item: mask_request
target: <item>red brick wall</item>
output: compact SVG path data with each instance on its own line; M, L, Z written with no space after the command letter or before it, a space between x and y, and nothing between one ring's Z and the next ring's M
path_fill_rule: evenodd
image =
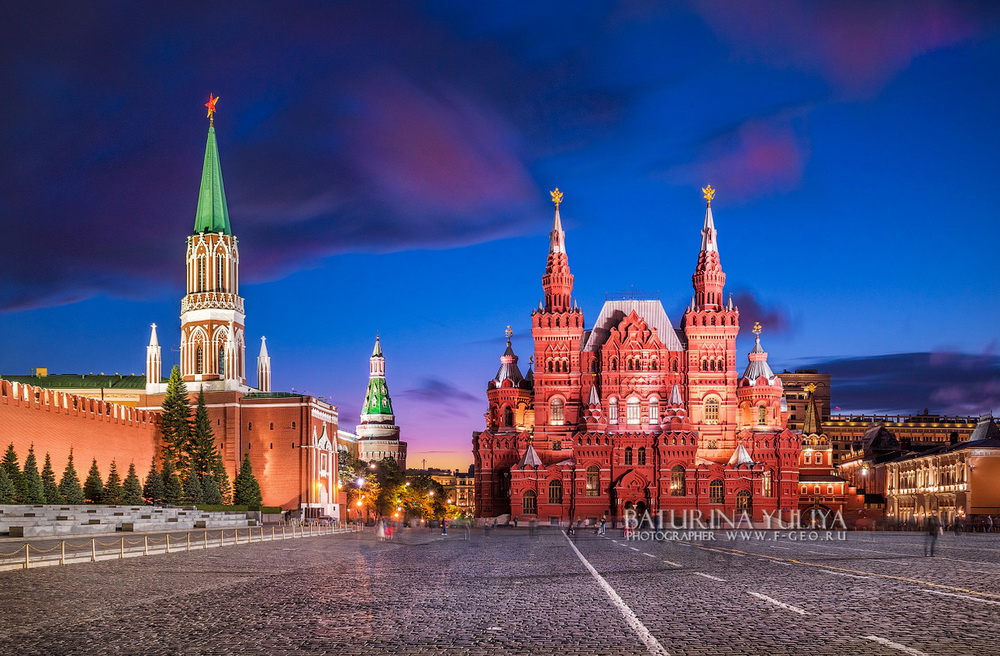
M5 451L8 444L13 443L22 466L32 443L41 470L46 452L50 454L58 481L61 477L71 448L76 469L82 483L85 479L93 458L97 458L102 477L106 477L113 459L124 479L130 463L135 463L137 472L141 479L145 479L158 439L155 414L127 407L51 390L0 380L0 450Z

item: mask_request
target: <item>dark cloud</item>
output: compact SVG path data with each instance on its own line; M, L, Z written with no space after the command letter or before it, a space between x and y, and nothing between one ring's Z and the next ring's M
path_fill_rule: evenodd
M440 408L452 408L469 403L482 404L481 399L445 381L437 379L425 379L420 387L404 391L402 396L426 402Z
M980 355L961 353L925 353L901 353L867 357L831 359L803 364L802 368L814 368L824 373L832 373L832 403L846 411L862 411L912 413L928 408L935 412L959 415L972 415L1000 409L1000 357L990 351Z
M740 311L740 324L747 328L752 327L755 322L760 322L765 332L770 333L785 334L791 332L792 323L786 310L782 305L764 303L750 290L737 290L733 296L733 301Z

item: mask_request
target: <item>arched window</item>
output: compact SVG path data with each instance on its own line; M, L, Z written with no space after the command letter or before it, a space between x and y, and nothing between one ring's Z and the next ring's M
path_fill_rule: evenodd
M558 398L554 398L550 400L550 419L549 423L552 425L562 425L564 422L564 403L562 399Z
M650 398L649 407L649 422L652 424L658 424L660 419L659 405L659 401L656 397Z
M643 447L639 447L637 455L638 455L637 464L640 465L646 465L646 449Z
M806 464L812 464L812 456L811 452L807 451L806 451L803 456L803 463Z
M206 291L206 257L201 255L197 256L197 287L196 291L201 292Z
M736 504L736 510L739 512L752 512L752 502L751 493L747 490L741 490L737 493Z
M618 424L619 419L618 414L618 403L616 398L613 397L609 399L609 413L608 411L609 424Z
M651 361L650 365L650 369L654 371L658 371L659 369L658 364L658 360L654 357Z
M225 259L223 253L218 253L216 257L216 291L220 292L225 291Z
M716 396L708 396L704 402L704 407L705 423L714 425L719 423L720 413L720 406L721 400Z
M768 497L773 496L773 470L769 470L763 473L762 480L762 495Z
M671 477L670 490L671 496L686 496L686 473L684 467L680 465L675 465L671 470Z
M609 369L612 371L617 371L618 369L618 362L617 358L613 358L610 360L610 364Z
M641 423L641 416L639 399L635 397L630 397L627 402L627 424L632 425L637 425Z
M522 514L537 514L537 497L535 492L531 490L524 492L522 500Z
M503 425L509 427L513 426L514 416L513 410L508 406L506 406L503 411Z
M548 502L551 504L561 504L563 493L562 482L559 480L554 480L549 483L548 490Z
M762 405L758 407L757 417L757 421L758 425L767 425L767 407Z
M600 472L599 467L595 465L592 465L587 468L586 473L585 496L593 497L594 496L599 496L600 492Z
M719 479L715 479L710 482L709 489L709 502L713 504L720 504L724 503L725 499L724 486L723 481Z
M505 498L509 498L511 490L511 474L509 470L506 470L500 473L499 482L499 496Z
M220 345L218 353L217 366L217 371L221 377L225 377L225 347Z
M200 343L196 348L196 362L195 373L200 374L204 373L204 353L203 348Z
M633 447L626 447L624 451L624 465L633 465Z

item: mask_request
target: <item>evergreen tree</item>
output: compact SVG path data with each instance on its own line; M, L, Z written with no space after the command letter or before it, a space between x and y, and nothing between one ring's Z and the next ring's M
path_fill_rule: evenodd
M262 502L262 496L259 483L253 473L248 452L244 457L239 471L234 484L234 503L237 505L246 505L252 510L258 510Z
M101 503L104 489L104 485L97 463L96 458L94 458L87 478L84 484L83 489L84 496L87 501L94 503Z
M122 503L128 505L140 505L144 503L143 494L143 488L136 471L134 463L130 463L129 469L123 485L123 494Z
M23 473L23 482L26 494L24 502L30 504L42 504L46 503L45 490L37 465L37 460L34 454L33 445L29 447L29 451L25 461Z
M183 498L183 489L178 475L172 463L169 459L164 459L163 466L162 475L164 491L163 492L163 503L174 505L182 503Z
M199 394L187 450L190 471L202 475L213 471L213 467L219 456L207 409L204 390L202 389Z
M153 504L159 503L163 500L164 492L164 484L162 475L157 469L156 456L154 455L152 459L150 469L145 481L143 488L143 496L148 504Z
M46 501L49 504L63 504L64 500L57 483L54 471L52 467L50 454L46 452L44 464L41 475Z
M10 504L15 502L17 492L13 483L7 473L7 469L0 465L0 504Z
M159 425L163 441L164 461L170 461L176 471L186 472L188 465L187 453L191 432L190 407L187 397L187 392L178 367L174 366L171 372L164 397Z
M203 493L201 485L201 477L192 470L186 478L184 485L184 502L188 504L195 504L204 503L203 498Z
M217 505L223 503L222 497L220 491L213 475L211 474L205 474L201 480L203 503L208 504Z
M123 490L122 481L114 459L111 464L107 481L105 483L102 496L102 503L109 504L122 504Z
M211 473L213 479L219 491L220 497L220 503L225 504L232 503L232 486L228 474L220 456L217 462Z
M68 461L59 485L59 490L63 498L65 503L75 505L83 504L85 500L84 494L74 465L72 449L71 448Z
M27 494L17 456L13 443L10 443L1 464L6 470L8 476L15 489L15 494L14 503L25 503L25 499Z

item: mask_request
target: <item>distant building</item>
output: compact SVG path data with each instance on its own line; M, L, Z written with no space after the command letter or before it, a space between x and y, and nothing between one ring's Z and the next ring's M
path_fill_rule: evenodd
M455 470L444 474L440 473L432 474L431 478L443 486L446 499L459 508L464 514L472 516L475 514L475 480L472 472L462 472Z
M361 422L356 428L361 459L368 461L378 461L388 458L394 459L402 470L406 470L406 455L407 443L400 441L400 429L396 424L385 374L385 361L380 342L377 336L370 360L370 378L361 414Z

